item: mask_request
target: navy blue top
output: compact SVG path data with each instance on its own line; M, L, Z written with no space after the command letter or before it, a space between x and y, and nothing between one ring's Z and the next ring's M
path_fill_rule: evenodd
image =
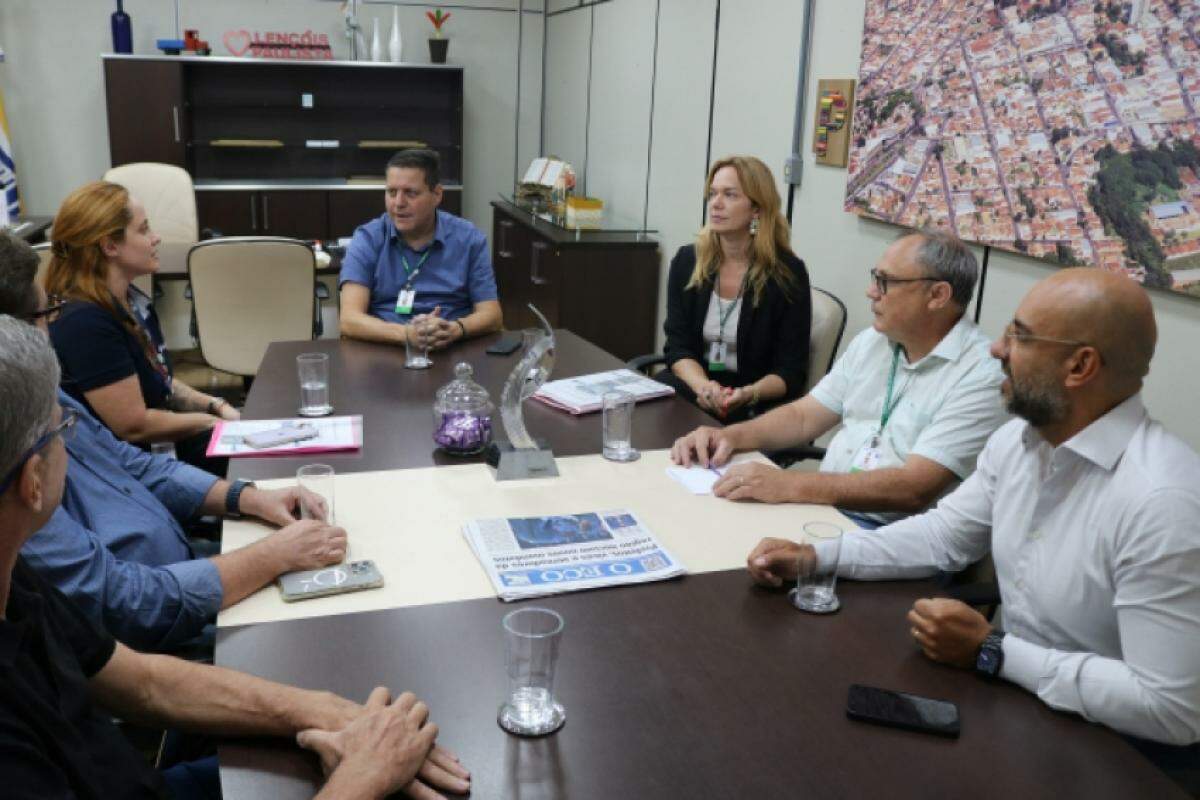
M483 233L468 221L438 209L436 216L434 240L425 248L417 252L407 245L387 213L357 228L344 258L338 287L347 282L360 284L372 290L367 312L388 322L405 323L415 315L431 313L439 305L441 318L453 320L470 314L478 302L498 299L498 294L487 241ZM412 287L417 292L411 314L397 314L397 298L414 272ZM428 257L418 270L417 265L427 253Z
M155 347L159 364L151 363L141 341L107 310L91 302L73 300L67 304L59 318L50 325L50 337L63 370L62 388L95 415L95 411L86 400L84 393L116 382L133 375L137 376L145 406L151 409L164 409L170 396L170 368L166 358L161 330L157 316L149 299L135 287L131 287L130 298L139 325L148 332Z

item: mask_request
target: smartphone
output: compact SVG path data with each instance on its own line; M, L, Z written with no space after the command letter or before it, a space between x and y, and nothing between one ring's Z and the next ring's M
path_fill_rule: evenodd
M488 354L495 355L509 355L522 347L522 335L520 331L504 334L484 351Z
M314 426L307 424L286 424L276 428L262 431L244 436L243 441L246 445L256 449L262 449L280 446L284 444L308 440L318 436L318 431Z
M361 560L320 569L284 574L278 580L284 602L292 602L319 597L383 587L383 577L372 560Z
M846 713L850 719L953 738L957 738L960 733L960 720L957 706L952 702L856 684L852 684L849 689Z

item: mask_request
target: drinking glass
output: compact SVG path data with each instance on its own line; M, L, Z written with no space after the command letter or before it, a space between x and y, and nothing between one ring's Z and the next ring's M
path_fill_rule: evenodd
M641 454L631 446L632 420L636 397L625 391L615 390L604 393L602 400L603 457L609 460L621 462L637 461Z
M324 521L331 525L335 525L335 497L334 490L335 476L333 467L325 464L309 464L299 468L297 472L297 483L301 493L300 503L301 519L315 519Z
M562 705L555 700L553 692L556 665L564 624L563 618L554 611L539 607L529 607L512 611L505 616L502 623L505 635L509 699L499 708L498 722L503 729L519 735L536 736L553 733L565 723L565 712Z
M797 585L790 593L792 603L796 608L813 613L831 613L840 609L840 603L835 591L838 564L843 531L838 525L826 522L808 522L804 526L805 541L798 560ZM812 544L820 542L820 559Z
M306 353L296 357L300 388L300 405L297 413L303 416L326 416L334 410L330 402L329 381L329 356L323 353Z
M406 355L404 367L410 369L426 369L432 366L433 362L429 357L429 348L413 339L419 339L423 342L430 326L430 320L428 316L423 315L413 319L410 324L411 328L405 339L405 349Z
M522 347L524 352L528 352L545 334L544 330L537 328L526 328L521 330L522 340Z

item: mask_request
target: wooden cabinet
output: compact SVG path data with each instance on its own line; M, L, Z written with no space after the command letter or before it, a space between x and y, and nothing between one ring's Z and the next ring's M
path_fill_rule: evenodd
M386 65L349 62L286 62L255 59L105 55L103 61L112 165L144 161L172 163L188 170L197 186L199 225L230 235L272 235L327 240L350 235L356 226L382 213L384 166L396 147L426 146L439 153L445 191L442 208L459 215L462 207L463 67L452 65Z
M533 303L552 326L566 328L625 360L654 351L660 263L658 243L644 235L606 231L575 233L539 219L506 201L493 201L493 262L506 328L513 329L529 327L537 323L527 304Z

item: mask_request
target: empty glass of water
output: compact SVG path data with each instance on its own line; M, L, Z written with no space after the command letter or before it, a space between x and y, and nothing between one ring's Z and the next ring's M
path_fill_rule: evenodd
M303 416L326 416L334 410L330 402L329 381L329 356L323 353L306 353L296 357L300 388L300 405L297 413Z
M564 622L559 614L546 608L530 607L509 612L503 619L509 692L507 701L499 708L498 722L505 730L519 735L534 736L549 734L559 729L565 722L565 712L562 705L555 700L553 693L556 664Z
M602 398L603 458L620 462L636 461L641 454L631 446L632 426L632 417L636 398L629 392L615 390L604 393Z
M316 519L332 525L336 524L335 515L335 498L334 487L335 473L333 467L325 464L308 464L297 469L297 484L300 490L300 505L301 519Z
M840 609L840 603L835 591L838 565L843 531L838 525L826 522L809 522L804 525L805 543L802 547L798 561L797 584L790 594L793 605L799 609L813 613L831 613ZM819 544L820 557L814 544Z

